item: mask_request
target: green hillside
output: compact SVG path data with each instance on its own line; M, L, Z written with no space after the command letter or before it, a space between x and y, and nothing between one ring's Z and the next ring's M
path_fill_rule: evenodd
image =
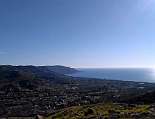
M118 104L108 103L106 104L100 104L92 105L80 106L76 106L68 108L65 109L52 115L47 116L45 119L153 119L155 118L155 114L154 107L149 105L136 105Z

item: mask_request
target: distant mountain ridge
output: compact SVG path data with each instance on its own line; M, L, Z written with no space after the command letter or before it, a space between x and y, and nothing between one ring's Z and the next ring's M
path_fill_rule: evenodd
M53 66L39 66L40 68L44 68L57 73L64 74L71 74L74 73L79 71L74 68L72 68L64 66L59 65L55 65Z
M26 65L27 66L21 65L16 66L10 65L0 65L0 70L3 69L4 70L19 69L29 70L33 68L37 68L41 70L45 70L48 71L46 70L61 74L69 74L73 73L78 72L78 70L74 68L64 66L60 65L46 66L40 66Z
M59 67L54 66L55 70L57 67L57 71L56 69L55 73L52 66L19 66L5 65L1 65L0 68L0 84L1 82L0 88L1 90L6 89L6 87L10 88L9 87L11 83L11 87L22 89L23 88L30 89L34 90L33 89L45 87L50 87L55 84L65 84L72 83L72 77L67 76L62 73L68 72L72 71L70 72L77 71L72 68L61 66L61 68L59 71ZM65 68L65 69L67 71L61 70Z

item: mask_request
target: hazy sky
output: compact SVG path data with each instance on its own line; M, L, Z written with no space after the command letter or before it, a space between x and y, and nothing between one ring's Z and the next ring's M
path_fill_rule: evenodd
M53 65L57 64L78 67L155 67L155 0L0 0L0 64L4 64L25 65L29 64L38 65Z

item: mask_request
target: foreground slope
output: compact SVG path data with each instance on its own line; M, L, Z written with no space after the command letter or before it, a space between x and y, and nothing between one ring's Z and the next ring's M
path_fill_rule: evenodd
M97 104L93 105L77 106L72 107L68 108L65 109L61 111L54 114L49 115L44 119L154 119L155 117L155 106L151 105L137 105L119 104L107 103L105 104Z

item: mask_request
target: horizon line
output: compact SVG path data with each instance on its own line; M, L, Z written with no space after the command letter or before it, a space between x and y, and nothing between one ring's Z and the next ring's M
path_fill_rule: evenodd
M62 66L67 67L81 69L79 68L87 69L91 69L89 68L95 69L99 69L108 68L106 69L110 68L108 69L113 68L117 68L115 69L124 68L155 68L154 66L108 66L110 67L105 66L101 67L102 66L96 67L95 67L91 66L93 67L89 66L84 67L82 66L75 66L71 65L73 66L69 65L64 65L58 64L48 65L50 64L46 65L48 64L41 65L43 64L36 65L38 64L17 64L19 65L15 64L0 64L0 66L6 66L4 65L9 66Z

